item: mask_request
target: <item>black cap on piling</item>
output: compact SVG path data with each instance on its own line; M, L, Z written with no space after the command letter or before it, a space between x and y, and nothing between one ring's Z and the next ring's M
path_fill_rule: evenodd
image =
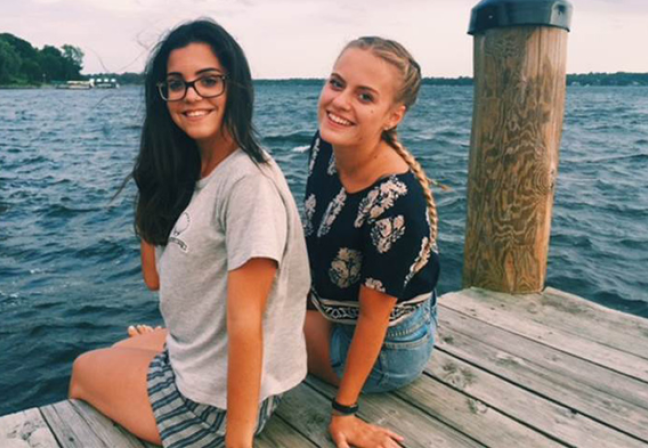
M472 9L471 19L468 33L472 35L481 33L489 29L494 28L528 25L541 26L551 26L561 28L569 31L573 7L569 1L565 0L483 0Z

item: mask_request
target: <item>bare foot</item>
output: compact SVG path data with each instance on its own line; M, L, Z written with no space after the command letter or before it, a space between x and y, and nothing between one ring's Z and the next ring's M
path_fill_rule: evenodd
M158 326L154 328L150 326L146 325L136 325L134 326L132 325L128 327L127 331L129 336L133 337L149 333L151 333L162 328L161 326Z

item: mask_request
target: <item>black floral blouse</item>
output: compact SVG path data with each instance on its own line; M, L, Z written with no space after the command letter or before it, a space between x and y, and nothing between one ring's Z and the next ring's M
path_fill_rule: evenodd
M439 257L435 246L430 250L430 223L426 203L421 186L412 172L391 175L380 179L369 187L358 192L347 193L337 174L332 146L316 135L310 149L309 172L306 190L304 224L312 277L311 301L328 319L340 323L355 323L359 314L359 292L361 284L397 298L397 304L390 318L390 326L398 323L432 296L439 277Z

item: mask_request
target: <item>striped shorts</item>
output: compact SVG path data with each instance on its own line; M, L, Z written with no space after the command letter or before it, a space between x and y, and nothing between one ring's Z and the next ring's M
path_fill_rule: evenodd
M147 378L147 385L149 398L163 446L171 448L192 447L225 447L226 410L207 405L194 402L181 394L176 385L175 376L169 361L168 351L164 350L153 359L149 367ZM276 408L280 403L282 394L269 397L260 405L256 434L259 434Z

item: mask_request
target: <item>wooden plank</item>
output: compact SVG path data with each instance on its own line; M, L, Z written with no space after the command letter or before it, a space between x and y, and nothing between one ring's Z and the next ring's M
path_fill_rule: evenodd
M501 411L516 420L522 422L571 446L594 448L646 448L646 444L595 421L567 407L556 404L522 388L460 360L446 353L436 350L426 369L426 373L446 384L464 392L473 398Z
M74 417L74 426L81 426L85 423L94 434L107 446L115 448L139 448L143 447L152 448L158 446L151 443L139 440L123 428L100 413L83 401L71 400L70 402L74 410L81 419L81 423ZM272 418L255 443L260 448L270 448L283 447L287 448L316 447L310 441L302 436L278 418ZM64 409L64 413L68 414L70 410Z
M648 360L648 343L638 344L640 340L648 341L648 320L600 306L577 296L549 287L541 294L513 295L488 291L477 288L466 289L459 292L446 294L440 298L441 303L449 305L450 300L471 303L477 302L497 307L504 307L524 320L540 323L573 335L612 347L620 351L633 354Z
M269 421L259 437L255 441L255 447L260 448L318 448L315 444L298 432L278 416L274 415Z
M648 388L645 382L620 374L583 359L571 355L512 333L453 310L444 307L443 313L448 319L448 324L453 325L455 330L479 339L491 346L500 348L522 358L526 357L558 374L565 376L594 388L601 392L618 398L648 410Z
M111 446L116 446L113 444L122 443L124 448L140 448L144 446L143 442L137 438L121 426L99 412L90 405L85 402L78 400L70 400L75 410L87 423L92 429L98 437Z
M480 447L484 445L425 413L392 394L379 394L363 395L360 401L360 408L359 417L373 424L379 425L390 429L405 437L404 445L409 448L450 447ZM306 383L314 389L302 397L301 407L314 406L317 401L318 414L318 426L322 429L327 430L330 413L330 401L334 396L336 389L329 385L310 376Z
M451 294L444 296L443 306L471 316L475 318L573 355L593 362L620 373L628 375L648 383L648 360L626 352L617 350L613 348L569 332L547 326L529 319L522 319L516 312L511 310L509 304L517 299L513 296L502 294L492 294L486 291L479 293L479 298L474 298L470 291ZM524 297L518 300L524 301Z
M648 443L648 411L611 393L602 384L600 388L594 387L582 378L574 364L580 364L580 368L596 367L594 365L504 331L448 309L444 309L440 314L442 331L438 343L440 349L518 385L590 417L599 422L615 427ZM607 371L612 377L603 379L613 381L615 377L628 379L622 375Z
M428 376L423 376L416 381L404 388L397 391L397 395L417 407L424 410L430 415L489 447L508 448L517 448L521 447L530 448L562 448L566 445L557 442L510 418L481 400L466 395Z
M302 384L285 394L281 404L275 414L288 423L300 433L306 435L316 446L326 448L334 448L335 446L329 437L328 432L329 411L330 405L324 398L305 384Z
M0 417L0 446L4 448L58 448L59 446L54 436L47 425L38 408L32 408L30 409Z
M102 416L97 412L72 403L71 401L64 401L40 408L45 419L56 436L62 448L79 448L83 447L104 448L142 448L145 446L131 435L121 431L116 424ZM105 427L102 418L109 421Z

